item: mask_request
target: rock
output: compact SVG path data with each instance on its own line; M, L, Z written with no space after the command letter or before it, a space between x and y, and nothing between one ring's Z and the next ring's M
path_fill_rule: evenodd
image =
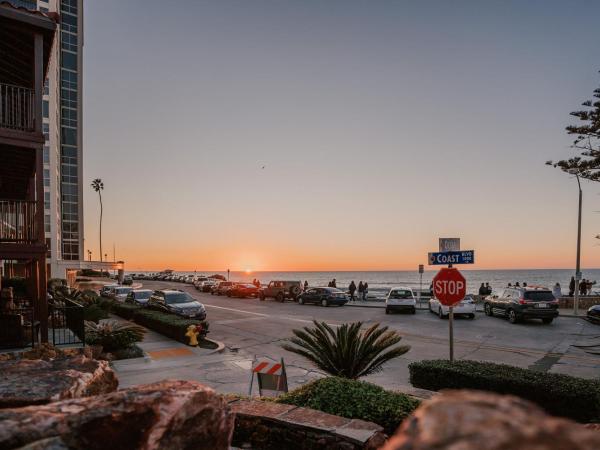
M67 448L77 450L125 450L142 449L147 450L170 449L228 449L234 425L234 415L223 398L211 389L195 382L181 381L163 381L153 384L140 386L102 395L61 401L38 406L0 410L0 449L24 446L29 449L44 450Z
M563 449L576 450L600 450L600 433L588 429L570 420L550 416L534 404L519 398L475 391L445 391L423 403L410 417L405 420L397 432L381 450L431 450L435 449L464 450L498 450L502 449L521 450Z
M18 359L0 362L0 408L5 408L44 404L55 401L92 395L113 392L118 388L118 381L114 372L110 367L108 362L91 359L83 355L68 357L63 357L47 360L40 360Z

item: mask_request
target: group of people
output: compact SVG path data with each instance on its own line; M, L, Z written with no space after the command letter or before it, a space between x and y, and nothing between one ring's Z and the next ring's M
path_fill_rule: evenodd
M259 280L257 279L253 279L252 284L258 288L262 287L261 286L261 284Z
M367 297L368 289L369 287L367 282L359 281L358 288L354 281L352 280L348 288L350 296L350 301L356 301L357 297L355 296L358 290L358 299L366 301Z
M591 281L586 279L582 279L579 283L579 295L583 296L592 294L592 288L596 283L596 281ZM574 277L572 277L569 284L569 296L571 297L574 295L576 287L576 282Z
M479 294L480 296L484 296L491 295L492 291L492 289L489 283L485 283L485 285L482 281L480 288L479 289Z

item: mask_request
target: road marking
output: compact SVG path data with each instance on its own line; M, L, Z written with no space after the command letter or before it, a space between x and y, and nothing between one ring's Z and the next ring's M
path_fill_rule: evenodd
M208 304L204 303L204 306L214 308L236 312L243 313L260 316L265 317L274 317L267 314L258 313L249 311L232 308L213 305Z
M167 349L157 350L148 352L152 359L160 359L178 357L195 355L190 349L184 348L169 348Z

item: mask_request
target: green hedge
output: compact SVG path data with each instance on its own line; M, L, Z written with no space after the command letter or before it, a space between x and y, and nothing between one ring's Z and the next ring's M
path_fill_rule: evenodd
M110 310L119 316L128 320L132 320L135 312L142 309L142 307L134 304L128 303L121 303L113 301L111 303Z
M208 323L204 321L183 318L179 316L159 311L142 308L138 308L133 314L133 320L137 323L153 330L159 333L183 343L189 343L189 338L185 336L188 326L193 325L202 325L203 332L198 335L198 339L204 338L208 332Z
M344 417L364 420L376 423L382 426L387 434L393 434L402 421L419 406L419 401L405 394L388 391L371 383L334 377L328 377L311 382L277 398L275 402L305 407Z
M600 422L600 380L590 380L559 374L540 372L507 365L464 360L451 362L447 360L427 360L409 364L410 380L413 386L436 391L442 389L473 389L513 395L529 400L537 404L553 415L568 417L581 422Z

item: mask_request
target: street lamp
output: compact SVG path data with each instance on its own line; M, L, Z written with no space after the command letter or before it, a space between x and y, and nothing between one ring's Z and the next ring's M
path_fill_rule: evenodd
M581 229L582 207L582 192L579 175L576 171L569 171L577 178L579 194L578 199L578 224L577 241L576 264L575 284L574 299L574 315L578 315L579 307L579 287L581 276L580 268L581 238Z

